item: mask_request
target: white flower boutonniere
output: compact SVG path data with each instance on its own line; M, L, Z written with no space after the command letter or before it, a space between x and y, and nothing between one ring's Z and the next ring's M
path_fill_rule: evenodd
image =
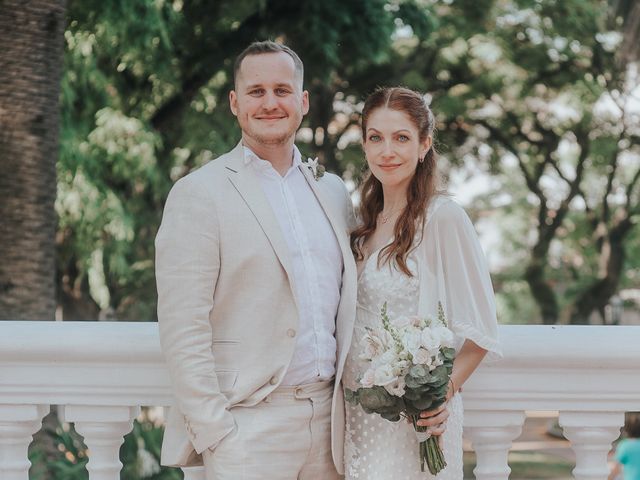
M306 162L303 162L304 165L311 170L312 173L315 180L317 181L324 175L325 171L325 167L319 163L317 156L315 159L308 158Z

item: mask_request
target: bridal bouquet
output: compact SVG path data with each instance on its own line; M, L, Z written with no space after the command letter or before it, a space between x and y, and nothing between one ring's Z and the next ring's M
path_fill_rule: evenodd
M398 421L402 418L409 418L415 428L419 443L419 456L422 472L426 463L431 474L435 475L447 465L436 437L431 437L426 427L417 426L421 411L437 408L445 401L455 355L453 334L447 325L442 305L438 305L438 317L401 317L389 319L386 301L381 310L382 328L376 329L368 328L362 342L363 348L360 357L370 365L359 380L361 387L354 391L346 389L346 400L354 404L359 404L366 413L375 413L390 421Z

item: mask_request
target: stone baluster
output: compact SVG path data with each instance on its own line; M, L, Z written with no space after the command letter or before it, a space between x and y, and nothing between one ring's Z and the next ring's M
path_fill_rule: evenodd
M186 467L181 469L184 473L184 480L206 480L204 467Z
M508 454L514 439L520 435L525 417L524 412L514 411L472 411L465 411L465 433L471 440L477 459L474 471L476 480L508 480L511 470L508 464Z
M28 480L28 473L31 464L28 459L28 448L33 436L41 427L42 418L49 412L49 405L25 405L5 404L0 406L0 480Z
M563 429L565 437L570 441L576 456L576 466L573 472L575 480L607 480L609 473L607 462L607 456L613 442L620 434L620 429L624 423L624 412L591 412L565 411L560 413L559 420L560 425Z
M119 450L124 440L124 436L132 430L133 422L139 412L139 407L119 406L96 406L68 405L63 408L63 417L65 421L74 423L76 431L84 437L84 441L89 450L87 468L90 480L119 480L122 464L119 459Z

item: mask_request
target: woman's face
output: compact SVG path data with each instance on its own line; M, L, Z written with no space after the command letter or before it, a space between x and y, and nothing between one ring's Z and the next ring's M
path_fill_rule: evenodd
M421 142L417 128L409 116L404 112L387 108L379 108L372 111L368 118L364 140L364 149L368 165L372 173L385 187L398 188L407 188L415 172L419 158L423 158L431 145L431 136Z

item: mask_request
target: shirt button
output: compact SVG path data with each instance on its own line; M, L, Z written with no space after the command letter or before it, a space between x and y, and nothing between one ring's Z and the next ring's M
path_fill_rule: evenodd
M272 385L276 385L278 382L278 378L275 376L271 377L271 378L269 382Z
M296 331L293 329L288 329L287 331L287 335L292 338L296 336Z

